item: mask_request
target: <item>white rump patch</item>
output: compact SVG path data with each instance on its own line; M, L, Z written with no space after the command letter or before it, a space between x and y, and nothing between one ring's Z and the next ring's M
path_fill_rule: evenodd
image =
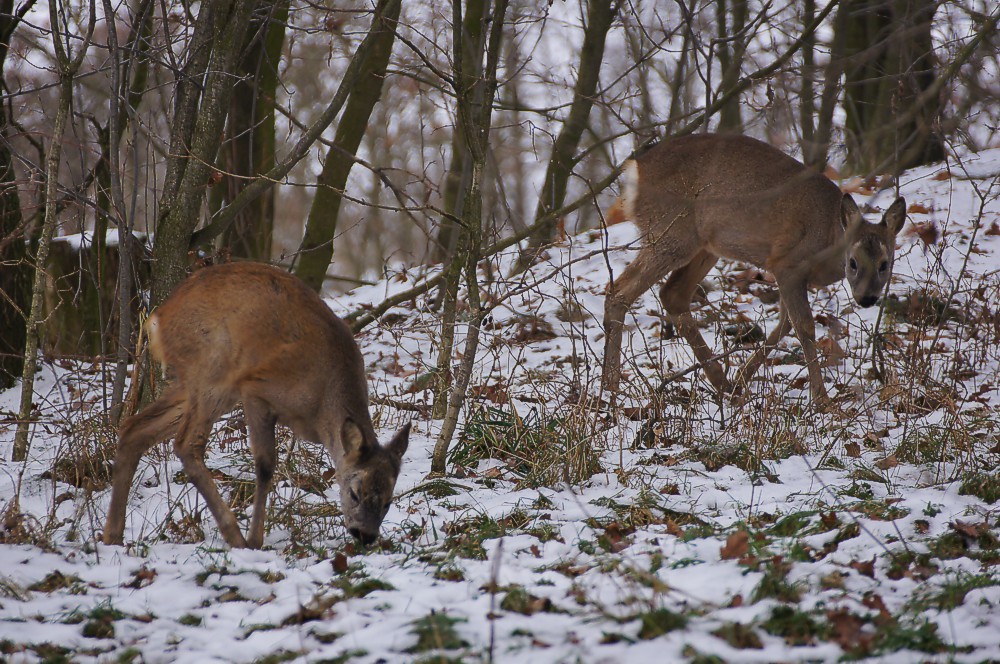
M635 220L635 210L638 193L639 183L639 171L637 162L634 160L628 160L625 164L623 169L624 173L624 186L620 197L625 218L629 220Z
M161 358L163 357L161 350L160 326L157 314L154 313L148 317L143 325L143 329L147 337L151 354L166 368L166 366Z

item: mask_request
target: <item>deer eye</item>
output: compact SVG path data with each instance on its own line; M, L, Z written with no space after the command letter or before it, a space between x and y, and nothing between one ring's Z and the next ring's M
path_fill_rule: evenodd
M348 493L351 500L356 503L359 502L359 498L357 494L353 489L349 489Z
M384 504L383 509L383 513L388 512L391 506L391 502L388 502Z
M888 261L885 261L885 260L880 263L879 268L879 272L885 272L888 268Z
M849 261L849 267L852 271L856 271L858 267L858 266L857 262L855 258L851 257Z

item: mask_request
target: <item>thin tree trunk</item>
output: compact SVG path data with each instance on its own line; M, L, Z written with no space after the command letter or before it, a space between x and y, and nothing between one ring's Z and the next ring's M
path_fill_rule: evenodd
M0 104L0 328L3 332L0 336L0 390L12 387L23 372L23 352L25 347L27 327L26 322L31 295L31 273L24 234L25 220L22 213L13 158L10 145L10 127L12 118L7 116L8 104ZM5 81L6 63L11 38L23 15L34 4L34 0L25 3L19 12L15 13L14 0L0 0L0 82Z
M805 156L813 153L815 137L815 61L816 37L813 33L803 44L802 51L801 85L799 100L799 119L802 151ZM807 25L813 21L815 16L815 0L803 0L803 24Z
M232 200L251 178L269 172L275 165L275 100L278 83L278 67L283 47L290 0L258 0L257 10L250 24L239 70L240 78L233 90L227 126L227 145L222 157L226 174L212 193L218 192L223 204ZM269 189L251 205L247 206L222 236L219 242L236 256L266 262L271 256L274 216L274 189Z
M68 46L68 29L61 34L57 0L49 0L49 17L59 80L59 96L52 137L46 160L46 181L44 199L45 209L43 226L36 253L31 305L28 321L28 332L24 350L21 392L18 420L11 460L22 461L26 459L29 446L30 420L32 411L34 375L37 369L37 362L47 260L50 245L57 223L57 206L56 202L63 135L66 129L72 100L73 80L89 47L95 24L95 2L91 0L89 21L86 35L75 56L71 56ZM65 36L67 40L65 46L62 40Z
M487 4L487 0L467 0L462 26L461 42L463 46L455 57L462 57L461 70L466 80L465 85L470 87L481 73L482 61L483 18ZM444 179L443 202L443 209L453 214L457 218L461 218L460 209L468 185L469 177L466 160L468 155L468 148L464 133L457 125L452 133L451 160L448 171ZM457 226L451 218L442 218L431 256L432 262L443 262L454 256L458 237ZM443 303L446 296L444 289L437 299L438 303Z
M685 111L685 91L687 86L685 85L687 64L693 40L692 16L683 4L679 3L684 16L684 25L682 33L682 42L671 83L671 95L667 123L664 129L665 135L669 136L673 134L674 128L680 121Z
M453 2L453 69L456 98L456 121L452 143L452 160L445 181L445 208L456 219L464 219L469 190L472 185L472 148L469 143L470 132L464 122L469 116L465 107L482 74L484 45L484 25L487 19L488 0L467 0L463 19L460 0ZM435 381L431 414L432 419L443 419L446 415L453 378L451 368L461 275L463 271L463 261L460 257L464 250L462 244L466 235L461 227L450 219L444 218L438 238L442 260L452 259L446 265L437 301L441 308L441 333L438 345L438 356L434 371Z
M185 79L178 83L178 107L171 129L171 150L160 217L156 229L151 289L152 306L161 303L186 275L189 245L195 229L202 218L202 205L214 172L211 164L215 163L227 113L232 85L232 76L253 8L254 0L216 0L201 5L192 46L192 71L185 71L185 77L196 77L204 81L202 94L187 90L195 81ZM210 50L207 59L200 52L204 47Z
M655 137L654 125L656 114L652 87L649 81L650 60L645 51L647 33L641 25L632 25L628 13L623 13L622 19L624 25L630 59L636 62L636 72L639 101L639 115L636 122L642 129L636 131L635 143L640 145L648 142ZM634 2L637 15L641 10L641 2Z
M432 457L431 474L444 473L448 449L457 425L478 350L479 335L484 313L479 293L477 270L482 248L483 228L482 212L483 208L482 181L486 168L489 137L492 121L492 108L497 86L497 70L500 57L505 17L510 0L498 0L490 17L492 25L486 51L486 65L480 78L471 88L466 88L462 71L456 71L459 129L464 132L471 164L470 181L463 206L461 238L459 244L463 253L456 254L454 262L464 266L471 319L459 373L451 390L444 421ZM458 28L455 30L456 50L455 66L460 69L461 61L456 54L462 46ZM459 2L455 2L454 26L462 25ZM450 362L451 348L443 349L441 356Z
M941 110L940 97L928 100L921 94L934 85L936 77L931 30L932 18L937 6L936 0L853 0L847 31L847 53L851 61L846 70L845 93L846 126L849 164L858 172L868 172L883 164L890 164L893 172L944 158L944 146L937 127ZM909 122L901 123L898 116L909 110Z
M118 339L117 358L112 393L112 422L121 419L124 394L124 386L130 359L137 361L139 352L133 343L135 324L132 307L140 277L135 268L140 264L133 235L137 192L133 189L131 213L127 215L123 196L121 203L121 218L125 221L124 226L119 226L119 237L120 249L118 275ZM133 125L129 120L134 115L144 93L149 69L148 49L154 11L154 0L144 0L136 13L136 19L139 23L138 29L134 28L127 47L129 58L123 71L121 86L128 86L127 93L123 95L125 115L119 117L119 125L122 129L118 134L119 145L123 131ZM133 150L132 159L134 167L138 168L138 156L134 150L134 138L132 142Z
M747 0L732 0L732 10L727 9L726 0L716 0L718 38L717 45L722 78L720 88L723 94L735 87L740 77L747 38L744 34L748 13ZM739 96L733 96L720 108L719 130L734 133L743 133L743 127ZM733 24L728 28L726 18L731 12Z
M369 34L374 35L373 49L348 100L342 117L338 124L333 146L329 147L311 207L298 257L295 273L317 292L321 290L332 259L338 219L344 190L359 146L367 130L372 111L381 97L387 69L395 38L395 33L402 3L381 0L373 18Z
M620 0L590 0L588 14L580 57L579 72L572 103L566 119L554 144L535 214L536 219L543 217L550 211L562 207L570 178L577 161L576 153L594 103L603 60L606 38L620 5ZM520 256L515 272L522 270L531 264L540 247L554 240L557 223L553 222L543 226L542 230L532 238L528 250Z
M824 72L824 82L819 109L816 120L816 128L811 140L803 145L804 163L821 171L826 170L833 127L833 117L837 104L840 88L840 82L843 75L846 37L846 29L850 2L840 4L835 18L833 37L830 49L830 59Z
M128 58L123 68L114 29L109 29L109 46L112 62L112 87L117 93L111 102L108 160L114 217L119 233L119 248L117 282L117 356L111 396L110 420L114 422L119 419L129 361L131 356L134 322L132 318L136 275L135 245L132 234L135 218L127 213L121 179L120 147L123 133L130 125L130 119L142 97L148 73L148 60L145 56L153 17L153 0L144 0L139 6L134 16L135 22L125 50ZM105 17L115 16L109 0L104 0Z

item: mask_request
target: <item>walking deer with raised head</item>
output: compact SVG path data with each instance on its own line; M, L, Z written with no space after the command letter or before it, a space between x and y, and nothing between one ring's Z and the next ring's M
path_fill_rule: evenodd
M866 308L878 302L890 275L897 235L906 219L905 199L897 198L877 224L866 223L852 198L824 176L771 146L746 136L705 134L669 139L626 163L624 185L619 205L640 230L642 246L636 258L609 287L605 305L604 389L617 391L621 377L620 358L624 318L630 304L669 273L659 296L678 333L687 340L711 383L721 393L744 387L782 337L793 328L800 341L808 370L811 396L819 404L828 400L816 354L815 327L809 305L807 287L833 284L846 276L856 302ZM780 295L779 323L739 371L734 387L706 344L691 314L691 300L698 286L720 257L744 261L769 271L774 276Z
M275 424L286 424L300 437L324 445L334 462L348 532L366 544L375 540L389 506L409 437L410 424L405 425L385 447L378 443L370 417L364 360L348 326L331 312L318 295L297 278L274 267L250 262L203 268L187 280L147 319L146 328L152 355L165 365L173 381L159 399L123 423L114 463L111 502L102 540L107 544L122 544L129 492L140 458L153 444L172 438L186 475L202 495L229 546L259 548L263 542L266 503L276 462ZM213 424L240 401L243 405L257 480L248 535L245 539L231 510L221 495L203 458Z

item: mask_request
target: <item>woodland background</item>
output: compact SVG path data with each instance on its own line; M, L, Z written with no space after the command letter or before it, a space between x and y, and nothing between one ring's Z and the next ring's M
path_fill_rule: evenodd
M24 377L18 449L23 454L37 354L103 357L109 388L109 414L118 418L142 314L163 299L194 265L221 260L260 259L288 267L317 289L335 290L444 261L449 267L421 288L437 288L442 327L437 377L439 402L448 384L459 289L480 257L520 240L524 267L559 234L602 225L619 166L633 150L662 137L704 130L748 132L799 156L809 164L869 180L942 158L949 147L980 149L998 141L997 10L989 1L859 0L804 2L602 0L567 2L381 0L373 4L238 0L211 2L4 2L0 8L0 75L4 91L0 120L0 386ZM461 305L479 311L475 284ZM357 329L384 311L353 319Z
M594 0L338 1L0 0L0 656L16 661L585 661L1000 661L1000 540L997 536L1000 333L1000 7L992 0ZM140 322L190 270L231 259L267 261L296 272L353 326L365 358L375 424L382 435L412 420L411 444L378 545L359 551L342 527L334 471L324 453L283 432L263 551L223 548L211 517L166 444L146 455L134 485L124 548L99 544L119 423L163 383L146 360ZM812 294L824 371L838 408L823 413L809 407L798 343L788 338L752 383L746 405L731 404L709 389L651 291L637 302L626 321L624 391L613 399L598 390L604 289L633 257L638 233L611 213L622 163L652 141L701 130L743 132L763 139L835 178L873 220L899 192L910 203L887 296L880 307L857 311L839 284ZM777 293L765 274L725 260L706 279L694 307L709 344L736 362L777 322ZM238 515L245 516L255 473L239 408L216 426L209 449L213 475Z

